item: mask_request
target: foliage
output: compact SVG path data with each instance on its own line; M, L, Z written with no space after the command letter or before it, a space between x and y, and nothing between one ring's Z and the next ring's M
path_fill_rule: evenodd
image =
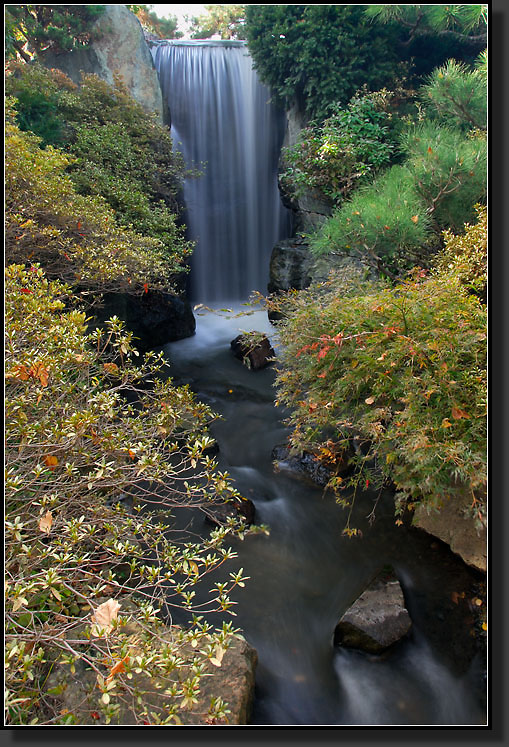
M486 193L487 155L486 133L481 129L464 130L469 118L464 116L461 125L456 123L472 101L472 78L476 79L480 92L476 99L481 99L486 87L482 73L471 72L451 61L445 67L438 70L420 92L427 108L418 112L417 123L409 117L399 136L399 149L403 161L377 177L373 182L360 187L333 214L311 239L311 246L318 253L353 254L393 280L416 264L429 267L429 255L438 247L442 231L449 227L455 231L461 230L465 222L473 218L473 205L484 200ZM464 79L464 83L457 81L454 87L454 112L446 104L442 81L448 70L455 77Z
M156 12L149 10L153 6L143 5L127 5L127 8L133 12L139 20L144 30L157 36L162 39L177 39L183 37L183 32L177 30L178 20L176 16L170 15L165 18L158 17Z
M191 39L203 39L218 35L222 39L230 39L245 40L245 22L246 6L240 5L206 5L205 8L207 12L199 16L195 16L191 18Z
M470 4L466 5L391 5L368 5L365 12L367 18L383 23L397 22L408 30L408 38L406 43L410 43L418 35L430 35L457 36L467 41L486 43L487 6Z
M134 226L139 234L160 241L170 261L174 262L189 252L176 221L179 207L177 198L185 171L181 156L173 151L171 137L167 129L135 102L118 79L113 87L93 75L85 75L79 88L61 73L36 66L21 65L7 79L7 91L18 98L18 120L22 128L31 130L44 138L44 142L62 147L73 156L67 168L75 188L81 195L102 197L114 211L117 222L127 228Z
M281 327L282 355L277 381L279 401L290 407L291 444L297 451L307 450L331 466L333 475L329 484L341 505L349 506L348 489L393 482L398 490L396 497L397 515L406 507L413 509L421 503L438 508L451 497L466 491L472 496L472 514L483 520L486 472L485 429L486 348L485 310L476 298L466 292L452 273L427 277L424 271L418 271L394 288L332 278L328 285L273 299L269 306L285 315ZM353 434L359 437L362 447L352 459L356 471L349 480L333 474L342 459ZM347 521L345 533L355 533Z
M481 56L476 66L472 69L454 60L449 60L442 66L434 70L419 91L421 97L428 106L428 116L435 117L442 121L447 121L454 125L469 129L473 128L486 129L487 121L486 61L485 56Z
M396 165L375 179L373 183L359 188L348 201L344 203L311 239L311 247L318 253L334 253L351 255L363 261L391 279L395 278L403 268L409 269L425 258L429 250L428 245L430 222L425 205L415 187L411 171L405 166Z
M373 25L364 20L363 6L345 5L247 5L246 10L246 31L249 49L261 78L270 87L277 98L286 105L296 100L308 116L320 120L331 114L331 104L336 103L345 106L363 85L371 91L393 86L404 71L396 48L399 31L397 25L389 26Z
M207 512L216 501L242 499L206 451L212 440L202 433L214 415L185 388L177 388L165 377L162 357L149 353L140 366L134 366L131 338L117 318L110 320L105 330L87 333L85 314L69 307L72 292L58 281L50 281L38 266L11 265L6 272L6 605L6 721L12 725L64 725L79 723L77 714L54 709L63 686L50 687L49 673L78 672L91 709L89 725L114 723L121 705L133 700L138 724L179 724L184 712L221 721L227 720L225 704L216 697L205 714L195 712L200 676L210 677L236 633L229 622L214 630L201 616L208 611L232 612L231 589L244 586L242 569L211 585L209 598L195 607L197 590L208 576L236 553L223 546L226 537L244 529L232 522L211 532L202 542L179 535L170 512L191 505ZM170 611L178 609L199 612L189 625L167 628ZM155 692L158 706L150 706Z
M347 107L335 106L332 115L325 120L322 125L309 126L301 131L298 142L292 147L284 149L282 156L286 167L281 177L283 188L299 196L310 188L336 203L341 202L358 185L389 163L394 147L389 135L389 114L386 110L387 91L353 97Z
M460 230L464 222L473 216L472 205L485 198L486 192L487 160L487 146L485 133L478 131L465 136L463 132L456 128L425 121L421 124L408 129L402 137L402 149L406 156L405 164L412 175L417 189L426 206L429 214L439 230L449 226L455 230Z
M88 46L94 37L93 24L104 11L105 5L6 5L5 10L5 28L6 58L12 58L18 55L26 61L30 60L31 56L49 50L58 53Z
M443 251L437 256L434 264L438 272L442 274L447 273L453 274L468 291L475 294L484 304L487 298L487 206L476 205L477 220L474 224L466 224L464 233L456 235L449 230L444 232L445 245Z
M41 149L39 138L28 132L21 132L13 121L15 110L12 106L12 100L8 100L5 149L5 193L6 205L5 258L8 263L40 262L50 276L89 289L118 291L123 288L135 292L141 292L144 286L164 287L171 283L171 278L181 267L182 260L188 251L187 243L180 239L175 242L174 253L170 256L160 241L119 226L112 210L102 198L78 195L67 171L72 162L69 156L51 146Z

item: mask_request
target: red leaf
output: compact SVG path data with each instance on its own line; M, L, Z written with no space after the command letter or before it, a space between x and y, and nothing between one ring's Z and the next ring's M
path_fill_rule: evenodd
M32 290L25 288L21 288L20 291L21 293L28 294L32 294L33 292Z
M144 292L147 293L148 293L148 284L146 283L145 282L143 286L144 288Z
M319 352L317 358L319 360L325 357L329 350L330 350L330 346L324 346Z

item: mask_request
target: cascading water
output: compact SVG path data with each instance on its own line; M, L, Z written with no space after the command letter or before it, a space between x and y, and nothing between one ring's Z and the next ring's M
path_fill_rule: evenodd
M169 108L174 142L183 154L187 167L203 165L203 176L186 180L184 187L185 217L189 238L196 242L191 264L191 299L205 302L247 299L252 290L266 292L270 254L274 243L288 235L289 225L288 211L282 206L277 185L277 163L284 132L284 115L271 104L269 91L259 80L244 42L206 41L165 42L157 44L152 51L164 98Z

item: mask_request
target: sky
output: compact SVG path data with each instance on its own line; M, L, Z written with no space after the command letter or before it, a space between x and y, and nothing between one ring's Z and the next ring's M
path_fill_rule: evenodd
M184 20L184 16L198 16L205 13L205 6L196 4L183 5L179 4L172 5L162 4L155 4L151 6L151 11L155 12L159 18L164 18L170 16L168 15L176 16L178 20L178 30L183 31L184 33L184 38L189 38L186 25Z

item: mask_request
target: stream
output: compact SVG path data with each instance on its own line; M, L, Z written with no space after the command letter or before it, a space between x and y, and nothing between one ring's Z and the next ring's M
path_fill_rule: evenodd
M237 603L234 623L259 653L252 726L328 725L347 726L431 726L486 725L486 709L482 662L472 631L473 620L467 602L479 577L442 543L414 528L395 525L391 493L383 494L376 507L374 521L368 521L378 495L367 490L357 497L351 523L362 531L362 537L342 537L347 514L322 489L281 469L276 472L270 455L274 446L285 442L288 432L284 424L284 412L274 406L274 366L252 372L231 354L230 342L242 329L265 331L277 351L276 331L262 310L245 317L198 312L196 335L163 347L175 384L186 384L223 419L214 423L210 432L219 444L218 465L232 476L239 491L256 504L256 523L269 525L270 535L251 535L229 542L239 555L229 562L233 571L242 567L249 580L233 597ZM384 564L392 564L399 579L413 624L409 635L382 655L376 656L333 646L333 632L338 620ZM204 535L210 530L199 515L192 530Z

